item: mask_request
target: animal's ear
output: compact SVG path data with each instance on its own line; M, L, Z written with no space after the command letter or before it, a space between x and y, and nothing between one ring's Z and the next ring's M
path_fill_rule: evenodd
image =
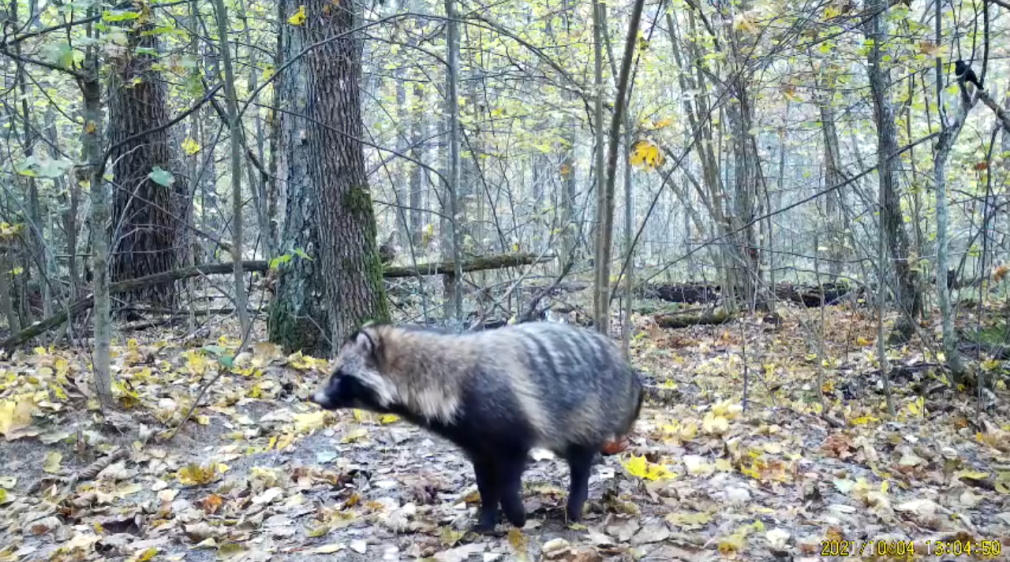
M370 330L362 328L352 334L348 339L359 352L369 357L375 358L378 349L377 340L373 335Z
M350 344L359 350L371 354L374 350L374 342L369 334L364 329L359 329L347 337L347 343Z

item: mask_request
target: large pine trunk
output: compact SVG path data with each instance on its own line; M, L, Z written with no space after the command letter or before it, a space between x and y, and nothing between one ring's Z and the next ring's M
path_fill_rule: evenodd
M362 38L351 31L356 25L358 7L352 2L335 4L329 0L309 0L304 3L307 16L305 24L306 42L321 45L308 54L308 104L307 143L309 158L308 173L316 206L320 246L318 253L324 281L332 343L335 348L365 320L385 321L389 317L383 284L382 267L379 256L374 211L364 166L359 82L361 73Z
M158 39L156 34L143 35L152 25L128 30L129 42L111 61L109 97L109 141L114 146L142 132L153 131L114 149L109 158L113 172L113 219L111 265L112 282L117 282L171 270L180 266L185 256L183 230L190 204L186 184L177 172L168 129L153 130L169 121L166 85L159 72L151 67L158 58L144 52L158 52ZM173 283L145 287L118 297L129 302L140 302L166 308L175 307L177 294ZM148 177L153 171L159 178L160 184Z
M309 147L306 143L305 133L310 125L301 115L307 114L308 85L306 64L300 59L282 72L276 81L277 100L283 100L283 111L276 111L275 118L278 129L277 177L286 195L286 204L279 249L281 254L291 254L291 259L278 266L275 290L268 317L269 339L289 352L299 351L316 356L326 356L330 350L329 338L330 328L325 305L325 290L319 258L320 250L315 209L317 205L309 173ZM281 57L277 67L295 57L304 47L302 28L282 24L279 40ZM286 21L298 7L296 2L281 0L278 6L278 21ZM314 259L309 260L293 253L299 249Z

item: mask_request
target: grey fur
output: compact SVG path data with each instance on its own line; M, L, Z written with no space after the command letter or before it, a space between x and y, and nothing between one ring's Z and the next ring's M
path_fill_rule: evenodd
M369 390L368 403L354 406L405 413L417 423L435 429L461 446L475 463L493 463L500 450L507 450L512 458L534 446L551 450L573 465L573 491L578 463L583 489L571 495L569 508L578 519L584 499L590 460L583 459L586 452L598 452L608 440L628 434L638 416L642 398L642 382L624 359L616 343L595 331L559 323L535 322L458 335L430 330L383 325L364 327L343 345L333 377L314 397L315 402L332 407L341 377L350 377ZM506 514L513 522L524 521L521 504L510 511L503 498ZM488 427L470 428L466 425L480 424Z

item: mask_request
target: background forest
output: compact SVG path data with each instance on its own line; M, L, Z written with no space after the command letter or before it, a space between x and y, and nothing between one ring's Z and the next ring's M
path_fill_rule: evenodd
M0 9L0 321L6 381L0 383L0 459L15 463L0 478L0 503L10 506L9 537L46 517L39 503L63 504L61 518L33 535L80 541L81 533L57 528L90 520L74 486L125 460L134 434L115 448L93 428L114 426L176 448L162 469L197 487L217 482L219 468L186 458L198 445L223 444L248 400L284 405L285 417L254 415L259 433L242 437L258 453L274 455L321 429L364 451L367 436L299 402L346 336L367 320L419 323L463 331L540 320L580 323L621 339L626 353L650 377L652 408L618 491L667 481L667 464L685 455L689 476L726 476L725 466L700 462L734 433L784 407L804 432L810 415L827 434L809 438L834 461L860 464L873 484L836 470L833 493L854 496L880 518L882 474L858 431L869 431L904 469L943 472L941 481L984 494L957 509L932 496L903 498L916 528L992 539L1010 532L1010 473L985 467L1010 466L1004 361L1010 358L1010 230L1010 5L1004 0L648 0L609 1L241 0L132 1L4 0ZM667 559L739 554L760 530L765 556L817 543L732 521L658 518L654 506L625 521L551 549L520 533L487 551L585 561L665 544ZM734 448L735 477L779 482L788 477L780 446L760 468ZM423 528L436 546L395 552L447 558L483 552L457 536ZM955 452L927 460L892 441L909 423ZM317 548L375 560L378 541L342 535ZM247 496L211 495L235 509L281 485L253 469ZM0 559L48 559L55 551L19 539L0 545ZM99 532L76 546L143 557ZM225 538L215 525L180 540L242 543L257 534ZM338 532L337 514L325 512L326 533L296 535L304 543ZM964 516L957 529L931 525L946 508ZM692 416L704 417L705 446L693 445ZM813 497L801 484L783 504L796 506ZM900 534L900 522L856 523ZM385 509L410 520L401 497ZM382 432L392 421L351 419ZM40 491L53 479L67 487L61 494ZM945 403L928 422L926 400ZM364 510L381 513L381 489ZM806 536L832 537L830 522ZM362 506L342 495L344 515Z

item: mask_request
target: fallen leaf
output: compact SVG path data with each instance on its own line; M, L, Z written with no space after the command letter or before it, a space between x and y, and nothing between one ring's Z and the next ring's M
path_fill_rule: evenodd
M63 457L62 453L55 451L49 451L46 455L43 466L43 470L48 473L57 473L60 469L60 464L62 461Z
M347 547L340 543L330 543L330 544L317 547L308 552L312 554L332 554L335 552L339 552Z

